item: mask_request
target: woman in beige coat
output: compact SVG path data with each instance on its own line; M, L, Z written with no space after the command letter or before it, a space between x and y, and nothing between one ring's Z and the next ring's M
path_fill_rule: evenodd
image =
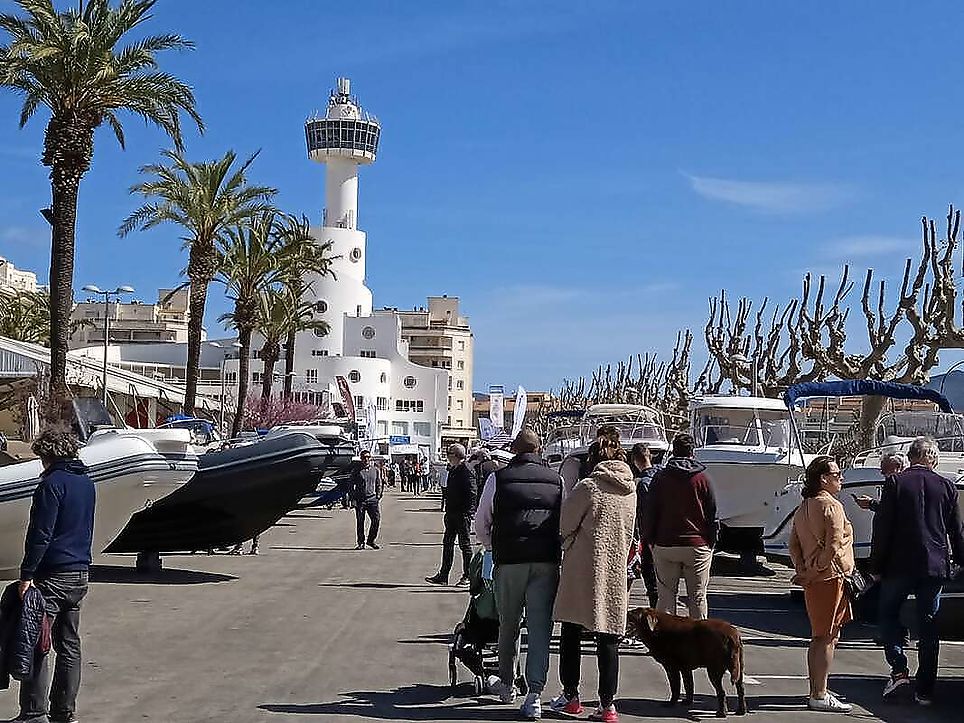
M789 550L796 573L794 581L804 588L806 607L812 630L808 656L810 687L809 709L818 711L848 713L852 706L841 701L828 691L828 677L842 626L852 619L850 605L844 589L844 576L852 573L855 567L852 527L846 516L843 506L835 496L841 491L842 474L836 461L831 457L819 456L808 465L802 501L794 515L790 539Z
M560 528L563 550L562 566L553 619L561 622L560 673L563 693L550 704L554 711L570 715L579 715L583 711L579 698L581 639L585 632L595 633L599 671L599 707L589 720L613 723L619 719L613 704L618 681L618 644L624 633L628 602L626 580L626 562L633 539L636 499L634 476L617 441L602 439L600 443L591 475L577 484L562 503Z

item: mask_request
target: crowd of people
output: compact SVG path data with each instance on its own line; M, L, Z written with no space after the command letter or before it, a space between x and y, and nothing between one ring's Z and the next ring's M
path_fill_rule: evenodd
M448 447L442 561L437 573L425 579L432 584L448 584L457 541L462 554L462 585L470 566L472 526L492 565L482 566L494 589L499 618L498 675L489 680L489 690L507 704L515 702L520 629L524 616L528 634L524 677L528 690L519 712L531 721L542 717L553 627L560 622L559 671L561 693L547 704L552 711L573 716L584 713L580 693L582 639L594 637L598 670L598 705L588 719L610 723L619 720L615 705L619 675L619 649L625 635L630 586L642 578L651 607L676 616L680 581L686 586L688 616L698 621L708 618L707 591L718 526L712 482L694 456L695 440L687 432L675 435L668 459L659 461L645 445L636 445L627 456L615 428L603 426L581 466L579 480L566 480L543 463L539 435L524 429L511 443L512 458L501 469L485 452ZM918 438L911 444L906 460L899 454L884 455L880 465L885 479L879 500L856 498L874 519L869 572L879 591L878 626L890 674L882 691L885 699L911 693L918 704L930 705L936 689L940 645L936 621L944 585L964 559L964 537L955 486L935 471L940 450L931 438ZM68 429L50 428L32 444L45 469L34 493L19 580L4 591L2 625L48 625L56 662L52 667L47 654L9 659L11 645L0 655L3 671L16 664L21 670L19 721L26 723L72 723L75 713L81 668L80 607L87 591L95 501L94 486L78 456L78 443ZM833 457L818 456L807 466L802 500L793 518L790 547L796 583L802 586L812 634L807 657L810 710L847 713L852 708L829 691L828 679L841 630L853 617L852 604L861 591L854 553L852 527L839 500L844 475ZM357 518L357 547L376 549L386 472L364 451L349 480ZM911 678L899 609L914 595L919 665ZM10 618L11 599L18 600L23 612Z
M489 690L507 704L515 702L520 625L524 616L529 638L524 675L527 692L519 712L527 720L541 719L549 666L549 643L555 623L560 623L559 662L561 693L547 704L552 711L573 717L584 712L580 697L581 640L594 637L598 669L598 705L589 720L618 721L615 703L630 587L642 578L651 608L678 615L680 581L686 586L686 615L695 620L707 619L711 562L719 531L712 481L695 455L695 439L685 432L675 436L667 460L654 459L654 451L639 443L627 454L614 427L602 426L575 478L567 480L543 464L539 436L526 429L511 443L512 458L505 467L480 474L478 459L456 444L449 448L449 507L444 518L442 568L426 581L446 585L453 565L456 539L462 551L463 573L457 584L465 585L471 551L470 523L492 562L491 580L499 613L498 675L489 681ZM964 541L955 486L935 471L939 450L933 439L921 438L911 444L907 461L900 454L885 454L880 462L884 482L880 499L856 498L857 503L875 517L869 569L880 598L878 620L885 657L891 672L882 693L888 699L907 691L920 706L931 704L937 677L939 644L935 621L943 585L952 575L952 563L964 562ZM808 708L823 712L849 712L851 707L828 690L828 676L842 627L853 618L852 606L857 596L852 528L838 499L843 476L834 458L819 456L808 465L802 501L793 519L790 546L796 584L801 584L812 631L807 661L810 684ZM913 680L910 675L899 609L911 594L916 600L919 666Z

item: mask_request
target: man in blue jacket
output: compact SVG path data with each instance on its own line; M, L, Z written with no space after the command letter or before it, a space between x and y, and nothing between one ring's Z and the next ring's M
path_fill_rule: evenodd
M87 592L94 518L95 492L93 483L77 456L78 442L66 428L51 427L44 431L31 447L44 466L39 485L34 492L25 544L25 554L21 565L19 589L22 597L31 586L36 587L44 596L47 613L52 621L52 640L56 658L51 686L49 656L45 656L39 663L33 680L21 683L19 721L34 723L69 723L75 720L76 700L81 678L80 605Z
M912 443L908 452L910 467L893 478L893 483L884 486L875 517L870 563L872 573L880 582L879 624L886 658L892 672L883 692L885 698L894 697L900 690L908 690L911 683L900 620L900 609L910 594L914 594L919 634L915 698L919 704L930 705L938 672L939 638L935 620L944 583L951 575L951 554L958 565L964 562L964 538L956 488L949 480L933 471L938 462L939 448L933 439L922 437Z

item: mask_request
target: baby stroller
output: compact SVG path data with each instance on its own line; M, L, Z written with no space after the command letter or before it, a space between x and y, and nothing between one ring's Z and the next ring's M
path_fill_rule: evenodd
M492 582L482 578L483 553L480 549L472 558L468 569L470 600L464 618L455 627L449 647L448 662L451 688L454 693L459 683L457 663L461 662L474 676L475 695L483 695L487 690L489 677L498 675L497 647L499 632L499 622ZM521 673L521 667L517 659L516 672L516 686L523 694L527 693L527 685Z

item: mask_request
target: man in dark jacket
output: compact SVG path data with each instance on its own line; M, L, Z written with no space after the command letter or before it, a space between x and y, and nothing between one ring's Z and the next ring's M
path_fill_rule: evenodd
M472 555L470 528L475 509L475 484L474 475L466 465L466 450L462 444L453 444L448 447L447 454L449 467L446 486L443 492L445 503L445 510L443 518L444 531L442 545L442 557L440 569L436 575L425 578L427 582L439 585L448 585L449 574L453 565L455 540L458 539L462 557L462 575L456 585L468 587L469 581L468 571Z
M32 449L40 458L44 468L39 485L34 493L25 543L25 554L21 565L19 590L22 597L31 586L36 587L44 597L47 613L52 619L52 638L56 659L51 687L49 655L41 659L32 680L21 683L19 720L43 723L49 719L52 723L64 723L75 720L76 701L81 679L80 605L87 592L94 518L95 490L83 464L77 459L78 443L68 430L56 427L45 430L33 444Z
M360 550L364 549L366 544L373 549L379 549L377 542L377 537L380 525L380 502L383 492L383 483L379 470L371 462L371 457L369 451L365 450L360 453L360 462L355 468L351 477L352 489L352 494L356 515L356 549ZM370 527L366 539L365 530L365 519L366 513L370 521Z
M691 434L681 433L673 439L672 456L652 481L645 504L642 537L652 547L658 581L658 610L676 615L677 611L679 580L685 580L690 618L706 619L708 615L707 595L713 551L718 531L715 497L704 465L693 458L695 443Z
M883 692L885 699L910 686L908 662L903 649L903 631L900 620L900 610L910 594L914 594L918 628L918 670L916 676L916 700L923 705L930 704L938 673L939 639L935 620L939 607L943 584L951 576L951 553L956 564L964 563L964 538L956 488L950 481L935 472L939 453L937 442L923 436L913 441L908 452L909 467L884 486L875 517L870 563L872 574L880 580L879 623L886 658L891 667L891 674Z
M638 563L639 567L638 575L644 582L650 607L656 608L658 596L658 581L651 547L642 536L643 522L651 485L658 469L653 463L651 450L646 443L638 443L633 446L630 455L630 460L636 480L637 506L636 518L637 526L637 537L641 545ZM630 585L636 577L629 577Z
M545 466L540 455L541 441L532 430L522 430L512 443L511 450L515 455L506 467L492 474L486 481L475 519L477 537L484 547L492 552L494 567L493 579L500 619L499 638L499 681L489 687L507 704L515 699L514 675L520 626L524 608L528 634L528 648L525 672L529 693L522 707L522 716L533 720L541 711L540 697L547 680L553 607L559 580L559 565L561 560L560 517L562 497L562 479L558 474Z

